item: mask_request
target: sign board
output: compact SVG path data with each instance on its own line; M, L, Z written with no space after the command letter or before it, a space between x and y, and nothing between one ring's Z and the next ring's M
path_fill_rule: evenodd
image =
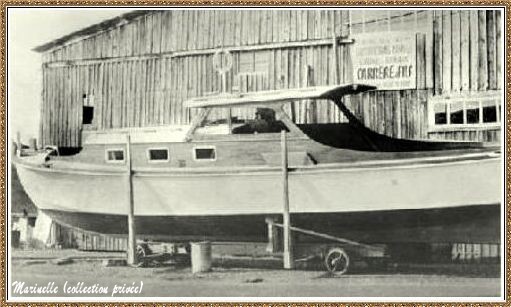
M353 83L361 83L375 86L380 90L390 90L411 89L416 88L416 34L413 32L375 32L357 35L354 38L355 42L352 48L353 78Z

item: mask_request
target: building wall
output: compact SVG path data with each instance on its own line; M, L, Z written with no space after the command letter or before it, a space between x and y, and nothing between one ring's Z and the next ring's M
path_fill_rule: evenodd
M10 232L18 232L17 239L12 241L18 241L13 243L14 247L18 247L20 243L26 245L31 241L36 218L34 217L22 216L18 215L14 215L12 218Z
M131 20L122 21L113 27L77 39L43 53L43 98L41 132L41 143L68 147L81 145L82 105L94 105L94 122L88 129L102 129L188 123L196 111L183 108L181 103L188 98L221 90L220 78L213 68L213 53L222 48L229 49L233 56L233 68L227 75L227 89L244 91L287 88L351 82L351 66L350 39L360 33L410 30L417 32L418 60L418 88L409 90L377 91L350 98L347 103L357 116L369 127L379 132L398 137L413 138L471 138L483 140L498 138L494 130L477 127L478 133L460 136L457 132L443 131L439 133L430 130L429 105L432 97L455 95L462 92L496 90L501 89L500 76L501 35L499 25L501 21L500 12L490 11L351 11L275 10L199 11L152 11ZM299 102L291 112L299 122L327 121L332 122L345 120L334 108L321 103ZM333 36L343 38L334 49Z
M437 12L434 17L433 27L434 81L434 94L440 97L487 94L501 96L503 87L502 81L503 55L502 33L501 29L502 23L501 11L485 10L478 11L467 11ZM474 125L470 128L450 129L440 129L429 132L429 137L436 138L488 141L492 142L500 140L500 119L498 124L492 125ZM502 106L503 102L499 99L498 103Z

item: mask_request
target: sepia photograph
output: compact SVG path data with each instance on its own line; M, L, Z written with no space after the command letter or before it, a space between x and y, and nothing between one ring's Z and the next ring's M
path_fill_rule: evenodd
M7 7L7 172L6 176L7 302L107 302L230 302L352 302L412 301L501 302L506 298L505 103L505 7L147 7Z

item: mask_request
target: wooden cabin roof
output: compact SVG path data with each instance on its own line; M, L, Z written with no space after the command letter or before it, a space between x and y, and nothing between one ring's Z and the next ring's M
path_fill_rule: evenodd
M252 105L266 104L278 102L284 102L307 99L322 99L334 96L340 96L356 94L367 91L376 89L376 87L362 84L344 84L346 85L324 86L277 90L233 94L225 93L212 96L208 96L193 98L184 102L185 107L193 108L208 107L224 107L229 106Z
M131 21L141 16L155 11L147 10L137 10L135 11L129 12L121 15L101 22L71 33L60 38L51 41L42 45L36 47L31 50L42 53L67 43L74 40L92 35L96 33L105 31L123 24Z

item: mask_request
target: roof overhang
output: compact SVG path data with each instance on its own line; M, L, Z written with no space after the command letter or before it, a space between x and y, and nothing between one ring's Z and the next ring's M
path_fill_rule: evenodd
M76 40L82 39L111 29L129 22L141 16L142 16L155 11L147 10L136 10L121 15L90 26L74 32L49 42L36 47L31 50L41 53L47 52L67 44Z
M214 107L231 107L247 105L262 105L287 102L299 100L314 99L329 99L346 95L351 95L377 89L376 87L362 84L345 84L347 85L323 86L302 88L279 90L252 92L239 94L231 94L227 93L218 95L193 98L184 102L184 106L189 108Z

